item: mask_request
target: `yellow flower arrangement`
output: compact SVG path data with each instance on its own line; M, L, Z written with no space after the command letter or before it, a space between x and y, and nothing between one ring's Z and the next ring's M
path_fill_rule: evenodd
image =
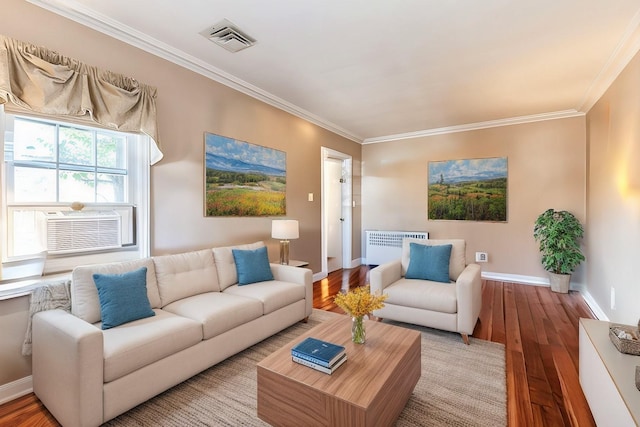
M387 299L387 295L374 294L370 293L370 286L362 286L346 293L338 293L334 299L334 303L341 308L352 317L361 317L370 313L385 306L383 302Z
M369 286L362 286L346 293L338 293L334 299L334 303L341 308L352 317L352 328L351 333L353 343L364 344L366 340L366 332L363 317L375 310L384 307L384 302L387 298L387 295L375 293L371 294Z

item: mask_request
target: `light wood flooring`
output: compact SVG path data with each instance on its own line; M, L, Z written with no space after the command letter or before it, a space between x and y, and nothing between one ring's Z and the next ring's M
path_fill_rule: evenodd
M559 294L551 292L549 288L483 280L483 307L473 337L505 344L507 380L507 407L509 426L590 426L595 424L578 383L578 321L580 317L595 318L579 293ZM0 406L0 426L21 426L30 427L59 425L33 394L28 395ZM333 272L328 277L314 284L314 307L330 311L342 311L333 302L334 295L342 289L357 287L368 283L368 266Z

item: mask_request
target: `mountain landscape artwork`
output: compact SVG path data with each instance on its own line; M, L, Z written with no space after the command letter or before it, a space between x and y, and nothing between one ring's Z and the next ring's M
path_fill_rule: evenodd
M205 132L205 216L282 216L286 214L286 153L281 151Z
M461 220L507 222L507 157L496 158L471 159L429 162L428 169L428 220Z

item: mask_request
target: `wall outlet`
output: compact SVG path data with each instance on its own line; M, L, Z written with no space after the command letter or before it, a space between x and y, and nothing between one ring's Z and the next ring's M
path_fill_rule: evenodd
M616 310L616 303L615 288L611 287L610 306L611 310Z
M475 261L478 262L488 262L488 254L485 252L476 252L475 255Z

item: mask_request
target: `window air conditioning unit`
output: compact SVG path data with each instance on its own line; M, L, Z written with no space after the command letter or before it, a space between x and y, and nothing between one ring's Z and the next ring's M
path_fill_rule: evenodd
M67 254L118 248L122 246L121 216L115 211L58 211L44 213L44 224L46 228L46 246L49 254Z

